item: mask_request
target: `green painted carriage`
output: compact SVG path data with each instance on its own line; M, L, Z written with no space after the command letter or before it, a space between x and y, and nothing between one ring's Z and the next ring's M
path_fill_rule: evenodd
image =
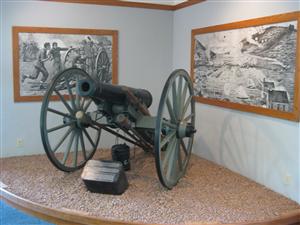
M42 141L47 155L52 163L60 170L70 172L80 169L94 154L98 147L100 138L109 139L108 132L113 135L154 154L158 177L163 186L169 189L175 186L181 177L185 174L191 153L195 128L195 109L194 94L191 79L185 70L175 70L169 77L163 89L156 117L151 115L148 109L152 103L152 94L145 89L137 89L102 82L94 78L81 69L75 68L70 68L57 75L50 84L44 97L41 110L40 125Z

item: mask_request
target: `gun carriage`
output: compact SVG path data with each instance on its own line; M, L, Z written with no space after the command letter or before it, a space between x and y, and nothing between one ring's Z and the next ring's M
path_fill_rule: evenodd
M163 89L156 116L151 116L148 108L152 105L152 94L145 89L136 89L124 86L105 83L77 68L70 68L55 76L48 88L42 103L40 122L41 135L43 144L48 157L53 164L60 170L70 172L80 169L95 153L101 136L108 138L102 131L106 131L128 142L154 154L157 173L160 181L166 188L171 189L185 173L190 158L195 130L195 103L193 97L193 91L192 82L187 72L183 70L175 70L169 77ZM60 101L52 101L54 99Z

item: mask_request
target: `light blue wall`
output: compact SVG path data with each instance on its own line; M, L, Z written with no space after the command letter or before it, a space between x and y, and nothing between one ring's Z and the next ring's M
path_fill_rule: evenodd
M40 1L1 1L2 8L1 19L3 26L1 30L1 42L3 46L1 63L4 63L1 67L1 97L3 101L1 107L1 128L3 129L1 145L1 157L44 153L41 141L39 129L39 121L41 102L32 103L28 102L20 103L14 103L13 98L12 43L12 26L26 26L49 27L107 29L119 30L119 62L118 66L119 72L119 83L134 87L142 87L149 90L153 95L154 102L151 108L151 113L156 114L158 103L163 86L167 77L171 73L172 65L172 46L173 12L133 8L103 6L79 4L59 3ZM111 135L101 136L100 147L110 147L114 140ZM24 138L24 147L20 148L16 148L16 138Z
M195 140L194 149L195 153L207 159L231 169L297 201L300 203L300 128L298 123L247 113L201 104L197 104L197 132ZM181 67L190 71L191 37L191 31L192 29L256 18L300 10L300 1L209 1L179 10L174 13L173 48L173 68ZM285 185L285 176L292 176L291 184Z

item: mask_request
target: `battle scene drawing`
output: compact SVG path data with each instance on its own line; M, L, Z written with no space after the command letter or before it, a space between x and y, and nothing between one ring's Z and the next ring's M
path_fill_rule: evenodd
M108 35L65 34L49 33L29 33L23 32L18 34L19 46L19 72L20 96L40 96L44 95L46 88L54 76L65 69L73 67L83 69L90 75L95 77L103 82L112 83L112 36Z
M295 21L252 27L208 33L198 34L194 36L195 46L193 50L194 60L194 86L196 95L201 97L255 106L288 112L293 112L296 63L297 21Z

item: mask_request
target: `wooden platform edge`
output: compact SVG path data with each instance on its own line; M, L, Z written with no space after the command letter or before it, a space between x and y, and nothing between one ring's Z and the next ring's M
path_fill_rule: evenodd
M31 201L18 196L0 187L0 198L10 205L27 213L39 218L55 224L74 225L134 225L143 224L145 223L127 222L115 220L111 220L87 215L84 213L76 212L71 210L61 209L54 209ZM186 225L295 225L300 224L300 210L297 210L284 214L273 219L255 222L234 223L228 224L207 222L209 223L201 222L187 222Z
M82 212L75 211L64 209L55 209L36 203L18 196L0 187L0 199L4 200L8 204L27 213L39 218L55 224L72 225L131 225L137 225L143 223L130 222L126 222L118 220L111 220L88 215Z

